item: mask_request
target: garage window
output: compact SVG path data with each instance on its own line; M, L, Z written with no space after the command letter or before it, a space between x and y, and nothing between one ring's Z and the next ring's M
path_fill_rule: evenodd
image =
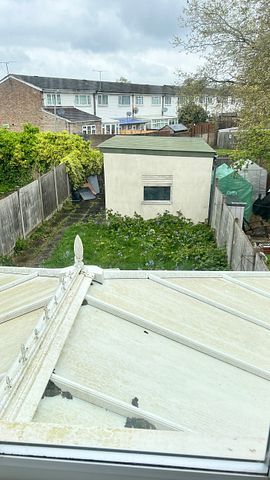
M170 201L171 193L171 187L169 186L144 186L144 201L160 201L164 200L165 201Z

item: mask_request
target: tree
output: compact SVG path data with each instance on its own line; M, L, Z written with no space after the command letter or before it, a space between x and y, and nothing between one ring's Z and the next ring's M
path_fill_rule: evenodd
M179 122L183 123L183 124L188 126L202 122L205 122L207 119L207 113L204 109L204 108L197 104L193 102L188 103L178 110L178 116Z
M180 19L180 36L174 38L174 44L186 52L199 53L205 57L205 65L199 69L196 75L196 79L203 79L209 85L226 85L230 86L234 95L242 100L242 110L241 117L243 126L255 124L265 126L269 125L270 95L270 51L269 47L270 37L270 4L265 0L203 0L187 0L187 5Z
M128 79L122 76L121 75L119 79L116 79L116 82L123 83L131 83Z

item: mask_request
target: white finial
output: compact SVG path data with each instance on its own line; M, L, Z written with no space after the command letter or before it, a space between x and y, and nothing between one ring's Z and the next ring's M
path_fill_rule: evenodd
M74 243L74 253L75 259L74 257L75 265L83 267L83 245L81 239L79 235L76 235L76 237Z

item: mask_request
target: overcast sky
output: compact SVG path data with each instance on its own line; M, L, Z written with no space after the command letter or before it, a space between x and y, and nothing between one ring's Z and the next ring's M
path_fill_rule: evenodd
M33 75L53 76L77 78L98 79L100 75L93 70L103 70L102 80L114 81L122 75L133 82L163 84L172 84L177 81L176 70L180 67L190 71L194 70L198 60L194 57L187 57L172 46L173 36L179 32L177 19L187 0L12 0L0 0L0 61L15 61L9 65L10 72ZM6 67L0 63L0 78L6 74Z

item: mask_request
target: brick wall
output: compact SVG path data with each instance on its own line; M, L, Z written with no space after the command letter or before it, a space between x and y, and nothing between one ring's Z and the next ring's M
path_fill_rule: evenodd
M9 124L9 129L13 131L20 131L25 123L31 123L39 127L41 131L61 131L66 130L70 133L82 134L82 127L86 122L81 122L71 123L59 117L55 117L54 115L43 110L43 96L42 92L15 79L11 78L0 84L0 126L4 124ZM88 124L95 124L97 133L101 133L101 121L96 122L88 122Z
M20 131L24 123L30 122L35 125L40 126L42 125L43 118L42 107L42 92L12 78L11 78L0 84L0 125L5 124L10 124L10 130L16 131Z
M53 115L53 114L42 111L42 114L41 123L38 125L41 131L54 131L58 132L61 131L66 130L71 133L70 130L70 123L65 120Z

